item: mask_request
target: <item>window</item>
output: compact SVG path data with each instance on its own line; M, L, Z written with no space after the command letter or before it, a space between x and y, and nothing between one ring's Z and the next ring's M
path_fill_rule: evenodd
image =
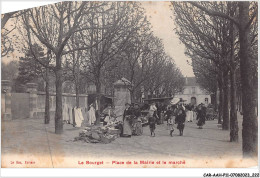
M195 94L195 87L192 87L192 94Z
M191 97L191 104L195 105L196 103L196 97Z
M205 104L208 104L208 98L205 98Z

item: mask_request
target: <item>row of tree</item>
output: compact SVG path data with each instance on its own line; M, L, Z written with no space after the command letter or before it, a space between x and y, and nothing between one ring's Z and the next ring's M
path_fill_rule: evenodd
M173 2L175 17L175 21L177 25L177 33L186 47L186 53L192 60L193 70L198 82L205 88L213 93L217 94L217 90L219 90L219 124L223 119L222 129L226 130L230 129L230 142L238 142L238 126L237 115L238 99L242 98L243 130L242 129L243 149L244 156L253 156L257 155L257 143L258 123L256 110L257 108L257 76L258 72L257 63L258 26L257 19L257 2Z
M143 94L148 92L155 93L166 96L172 96L176 92L182 89L183 81L183 77L181 73L174 63L173 59L164 52L164 47L161 40L154 36L151 30L151 26L146 17L144 10L138 2L64 2L28 9L22 12L17 18L17 29L20 33L16 37L20 42L18 45L25 56L20 58L18 81L29 82L36 78L41 77L46 81L46 92L45 123L49 123L48 92L49 92L48 83L50 76L55 76L56 96L55 129L55 133L62 133L63 128L62 109L62 84L67 81L72 81L75 86L77 106L79 108L79 98L80 88L87 83L93 83L96 88L98 116L100 111L101 86L104 85L109 88L117 80L123 77L127 78L130 82L129 89L131 96L132 102L139 101ZM99 123L99 116L96 121Z

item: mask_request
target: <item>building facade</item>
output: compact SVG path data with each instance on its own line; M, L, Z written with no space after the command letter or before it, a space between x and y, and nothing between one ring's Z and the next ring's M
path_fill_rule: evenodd
M198 104L202 103L206 105L207 105L211 103L211 97L209 92L204 89L202 89L196 81L196 78L194 77L186 77L185 79L185 83L183 91L176 94L175 93L175 97L180 98L182 98L185 102L186 103L190 103L198 105Z

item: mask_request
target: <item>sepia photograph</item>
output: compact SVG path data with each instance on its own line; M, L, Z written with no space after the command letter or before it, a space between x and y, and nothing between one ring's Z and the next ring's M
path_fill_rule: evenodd
M173 170L177 168L259 168L258 159L258 1L51 1L39 6L31 1L32 5L28 8L1 13L1 168L169 168ZM243 177L259 177L259 169L252 173Z

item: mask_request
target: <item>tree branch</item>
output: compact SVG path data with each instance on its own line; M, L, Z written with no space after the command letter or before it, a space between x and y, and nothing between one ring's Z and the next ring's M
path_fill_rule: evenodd
M192 1L187 2L194 6L207 13L208 15L221 17L227 19L231 21L239 27L240 25L238 21L236 21L238 20L226 14L220 12L209 10L206 8L200 5L196 2Z

